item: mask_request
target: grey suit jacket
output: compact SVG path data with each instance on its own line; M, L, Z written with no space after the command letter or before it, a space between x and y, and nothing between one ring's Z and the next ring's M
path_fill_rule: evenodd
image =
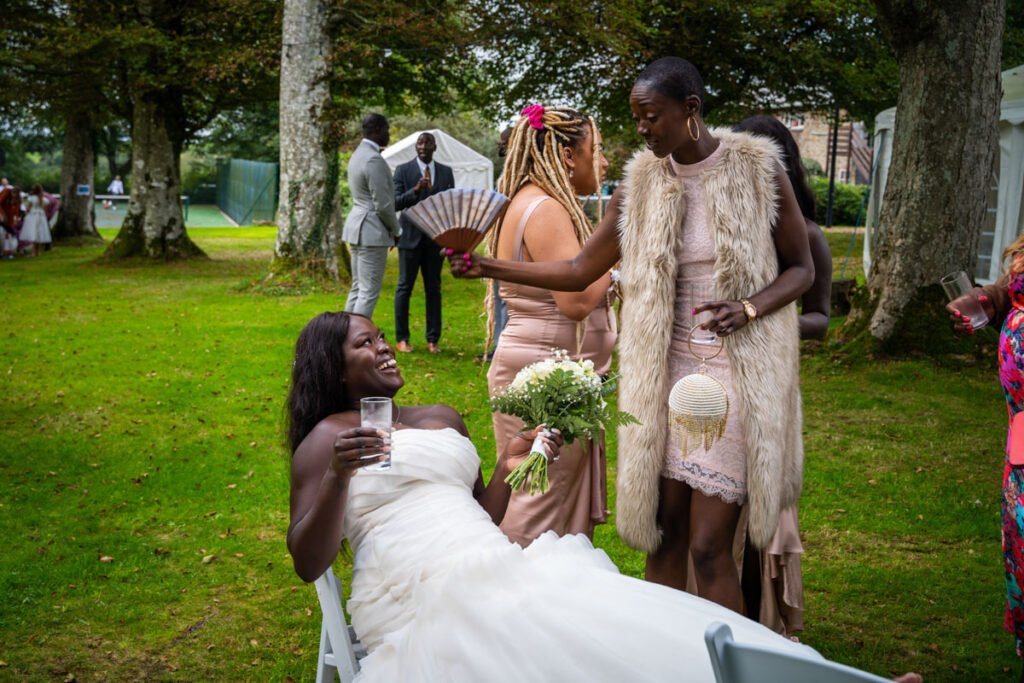
M393 246L401 233L395 208L395 194L390 168L377 150L364 139L350 157L348 168L348 182L354 206L345 221L342 234L343 241L360 246Z
M396 208L403 211L400 218L401 237L398 245L400 249L415 249L423 239L429 239L412 220L406 216L404 210L416 204L430 196L454 187L454 176L451 168L434 160L435 174L431 188L417 193L413 188L422 176L417 159L415 158L395 168L394 181L396 196Z

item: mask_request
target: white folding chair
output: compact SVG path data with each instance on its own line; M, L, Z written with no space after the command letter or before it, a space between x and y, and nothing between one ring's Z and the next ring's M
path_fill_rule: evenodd
M891 679L886 679L855 668L789 650L785 651L735 642L729 625L715 621L705 630L705 640L710 656L717 683L752 683L756 682L803 683L891 683Z
M352 627L347 624L342 607L342 596L341 583L330 568L314 582L323 616L320 641L317 675L316 679L317 683L333 683L336 672L342 683L351 683L359 669L359 661L366 655L365 649L358 640Z

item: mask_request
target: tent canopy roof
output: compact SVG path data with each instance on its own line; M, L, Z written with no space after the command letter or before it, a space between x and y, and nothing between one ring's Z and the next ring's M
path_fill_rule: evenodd
M1003 93L1001 102L1000 119L1014 125L1024 124L1024 64L1002 72L1001 76ZM896 107L892 107L879 113L876 117L875 131L893 129L895 124Z

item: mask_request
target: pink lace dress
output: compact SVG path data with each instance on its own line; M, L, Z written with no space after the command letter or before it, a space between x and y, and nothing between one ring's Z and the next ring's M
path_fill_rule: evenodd
M687 349L687 339L692 319L689 311L700 302L693 300L692 291L695 284L714 285L715 244L707 223L704 191L700 175L721 161L724 145L720 146L703 161L684 166L672 161L673 169L684 185L687 199L686 217L677 237L676 250L677 263L675 312L671 345L669 351L669 387L684 376L697 372L701 362ZM700 447L688 454L681 453L678 442L670 436L666 445L666 456L662 476L680 481L709 496L716 496L730 503L743 504L746 499L746 448L743 436L743 409L733 387L727 354L723 352L707 363L708 373L725 385L729 398L730 411L723 438L716 441L708 451Z

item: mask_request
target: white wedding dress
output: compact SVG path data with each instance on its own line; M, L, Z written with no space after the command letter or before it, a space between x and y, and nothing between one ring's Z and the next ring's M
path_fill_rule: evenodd
M621 575L604 552L594 548L584 535L558 537L549 531L525 550L507 540L471 495L480 463L473 444L453 429L429 430L404 429L394 432L392 468L384 472L360 471L351 481L344 527L354 553L352 596L348 602L355 630L368 650L358 682L455 681L473 683L492 681L672 681L715 681L703 637L706 626L715 620L730 624L736 640L807 653L811 649L790 641L728 609L689 594Z

